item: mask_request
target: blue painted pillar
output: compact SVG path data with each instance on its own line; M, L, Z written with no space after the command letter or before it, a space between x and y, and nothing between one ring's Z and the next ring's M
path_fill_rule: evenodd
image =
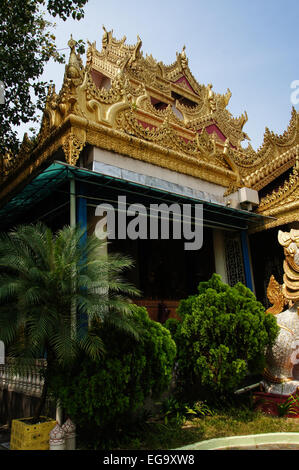
M87 209L86 198L82 197L79 196L84 194L84 193L82 185L79 186L77 201L77 226L86 231L85 232L83 243L86 239L87 235Z
M253 292L254 292L254 288L251 270L250 256L249 251L248 239L247 232L246 230L242 230L241 233L241 238L242 250L244 266L245 274L246 286Z
M75 227L76 225L76 183L74 178L72 176L70 179L70 225L71 227Z
M80 183L77 182L77 203L76 226L85 231L83 238L81 240L82 245L86 244L87 238L87 205L86 198L79 196L84 196L85 192L84 191L84 186ZM77 319L80 326L81 332L86 331L88 327L88 319L86 315L78 312Z

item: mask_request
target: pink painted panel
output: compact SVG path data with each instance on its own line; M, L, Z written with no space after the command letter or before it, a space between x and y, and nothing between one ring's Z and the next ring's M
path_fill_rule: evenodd
M173 83L179 84L181 83L185 83L191 91L195 93L195 92L186 78L184 76L182 77L181 77Z
M221 140L225 142L226 138L226 137L215 124L211 124L205 128L208 134L212 134L214 132L218 135Z
M157 127L151 124L141 120L138 120L138 124L139 124L146 129L147 128L151 129L150 130L154 129L158 128Z

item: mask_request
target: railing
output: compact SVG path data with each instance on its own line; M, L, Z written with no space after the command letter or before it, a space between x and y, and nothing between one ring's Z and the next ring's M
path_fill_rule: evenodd
M46 360L42 359L38 359L32 367L28 368L24 372L20 373L16 373L14 369L12 361L7 360L5 364L0 366L0 389L7 389L8 391L12 391L24 394L30 396L34 396L39 397L41 394L44 381L42 374L42 370L46 365Z

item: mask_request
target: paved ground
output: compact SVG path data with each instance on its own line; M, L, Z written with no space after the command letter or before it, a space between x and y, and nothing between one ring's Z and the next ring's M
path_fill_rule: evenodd
M265 444L263 445L250 446L238 447L232 447L224 449L218 449L221 450L299 450L299 444ZM9 450L9 446L10 434L8 428L5 426L0 426L0 450Z
M275 450L289 450L287 451L294 450L299 450L299 446L297 445L278 444L276 445L272 444L274 445L266 445L242 447L233 447L225 449L218 449L221 450L270 450L274 451ZM8 442L0 444L0 451L3 450L9 450L8 445L7 447Z

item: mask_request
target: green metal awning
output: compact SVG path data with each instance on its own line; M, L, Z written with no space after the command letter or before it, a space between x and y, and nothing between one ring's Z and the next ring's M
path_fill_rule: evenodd
M35 205L50 196L53 192L58 190L63 184L72 179L81 183L88 187L94 187L109 188L117 194L124 193L158 201L171 203L176 202L181 203L198 204L202 203L204 206L204 222L210 222L214 227L224 228L241 229L246 230L249 224L262 224L265 218L258 214L247 211L236 209L212 202L208 202L202 199L165 190L160 188L139 183L79 167L75 167L59 161L55 161L49 167L42 171L33 179L18 193L13 196L5 205L0 208L0 221L3 221L2 225L8 226L16 223L19 217L27 211L33 209ZM98 203L105 202L105 197L102 198L100 193L98 198L95 197L91 198L84 194L77 192L76 196L91 199Z

